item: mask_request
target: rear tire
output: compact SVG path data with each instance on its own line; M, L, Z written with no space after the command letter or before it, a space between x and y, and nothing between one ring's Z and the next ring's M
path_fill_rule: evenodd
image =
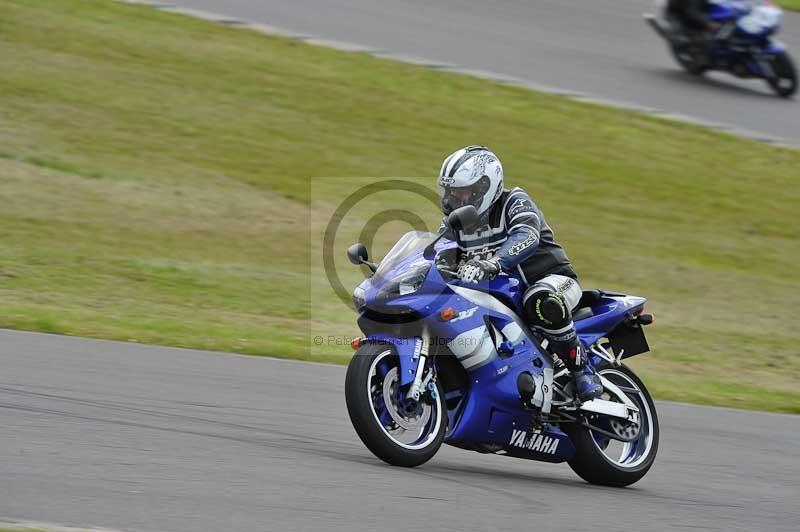
M576 450L576 455L567 463L578 475L589 483L615 487L623 487L634 483L641 479L650 469L657 453L659 437L659 427L655 406L649 393L639 378L626 366L613 367L606 364L598 368L598 372L618 385L626 380L641 392L634 395L627 394L640 409L640 413L645 412L649 419L646 429L643 417L640 430L646 430L646 439L640 444L645 445L642 456L633 456L623 464L611 460L602 450L595 436L589 429L575 425L566 425L562 427L569 436Z
M768 79L767 83L778 96L785 98L789 98L796 93L798 84L796 68L790 56L785 51L774 55L771 61L772 67L777 77L774 79Z
M690 49L690 47L685 45L684 46L672 45L671 49L673 57L684 70L690 74L696 76L702 76L708 69L708 67L704 65Z
M447 413L442 386L437 382L437 398L432 400L432 404L420 402L412 414L402 409L404 392L398 391L396 379L399 374L399 360L391 346L366 344L359 349L351 360L346 375L345 388L346 404L351 421L360 439L373 454L385 462L395 466L414 467L425 463L435 455L443 442L447 426ZM413 427L415 420L421 420L418 440L402 442L400 436L407 434L394 420L399 415L401 422L409 422ZM415 430L410 430L411 437L415 437ZM393 414L388 412L393 408Z

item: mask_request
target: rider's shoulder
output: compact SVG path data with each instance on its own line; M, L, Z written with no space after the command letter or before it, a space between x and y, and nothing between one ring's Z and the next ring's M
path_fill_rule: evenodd
M535 218L540 218L541 216L538 206L534 202L526 191L518 187L504 191L502 214L505 224L518 223L535 223Z
M514 187L513 189L504 189L502 196L501 196L504 208L507 208L515 202L517 203L524 202L530 202L531 205L535 205L535 203L529 194L523 189L519 187Z

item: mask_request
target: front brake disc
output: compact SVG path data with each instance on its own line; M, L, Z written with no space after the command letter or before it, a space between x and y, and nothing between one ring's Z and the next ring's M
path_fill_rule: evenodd
M432 406L419 402L417 402L412 409L407 409L399 400L399 384L397 368L393 368L384 376L383 391L384 401L388 414L399 427L407 431L414 431L419 429L426 424L431 414Z

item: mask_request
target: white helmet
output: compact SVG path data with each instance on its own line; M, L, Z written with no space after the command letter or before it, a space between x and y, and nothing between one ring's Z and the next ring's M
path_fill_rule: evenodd
M467 205L474 205L480 215L484 214L501 195L503 188L503 170L500 162L496 155L484 146L468 146L453 153L444 160L437 182L443 213L447 214L460 207Z

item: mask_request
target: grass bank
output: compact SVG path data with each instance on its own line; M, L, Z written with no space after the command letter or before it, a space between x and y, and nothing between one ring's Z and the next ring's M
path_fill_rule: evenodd
M800 11L800 0L779 0L778 4L787 9L798 11Z
M800 413L798 334L785 313L799 304L797 206L800 202L800 154L676 123L600 107L453 74L315 47L136 6L97 0L17 0L0 3L0 270L0 326L60 333L346 363L351 352L345 345L313 345L316 332L354 334L353 318L331 295L318 272L317 246L325 216L348 193L339 180L321 176L413 176L436 171L443 155L464 144L487 143L503 157L510 184L527 187L544 209L582 276L583 284L646 295L659 322L649 330L654 353L632 360L659 398ZM340 253L368 218L400 200L378 195L371 211L353 212L337 243ZM382 229L373 249L378 256L405 227L391 224ZM419 211L431 226L439 215L428 205ZM343 273L346 286L353 286L357 272Z

